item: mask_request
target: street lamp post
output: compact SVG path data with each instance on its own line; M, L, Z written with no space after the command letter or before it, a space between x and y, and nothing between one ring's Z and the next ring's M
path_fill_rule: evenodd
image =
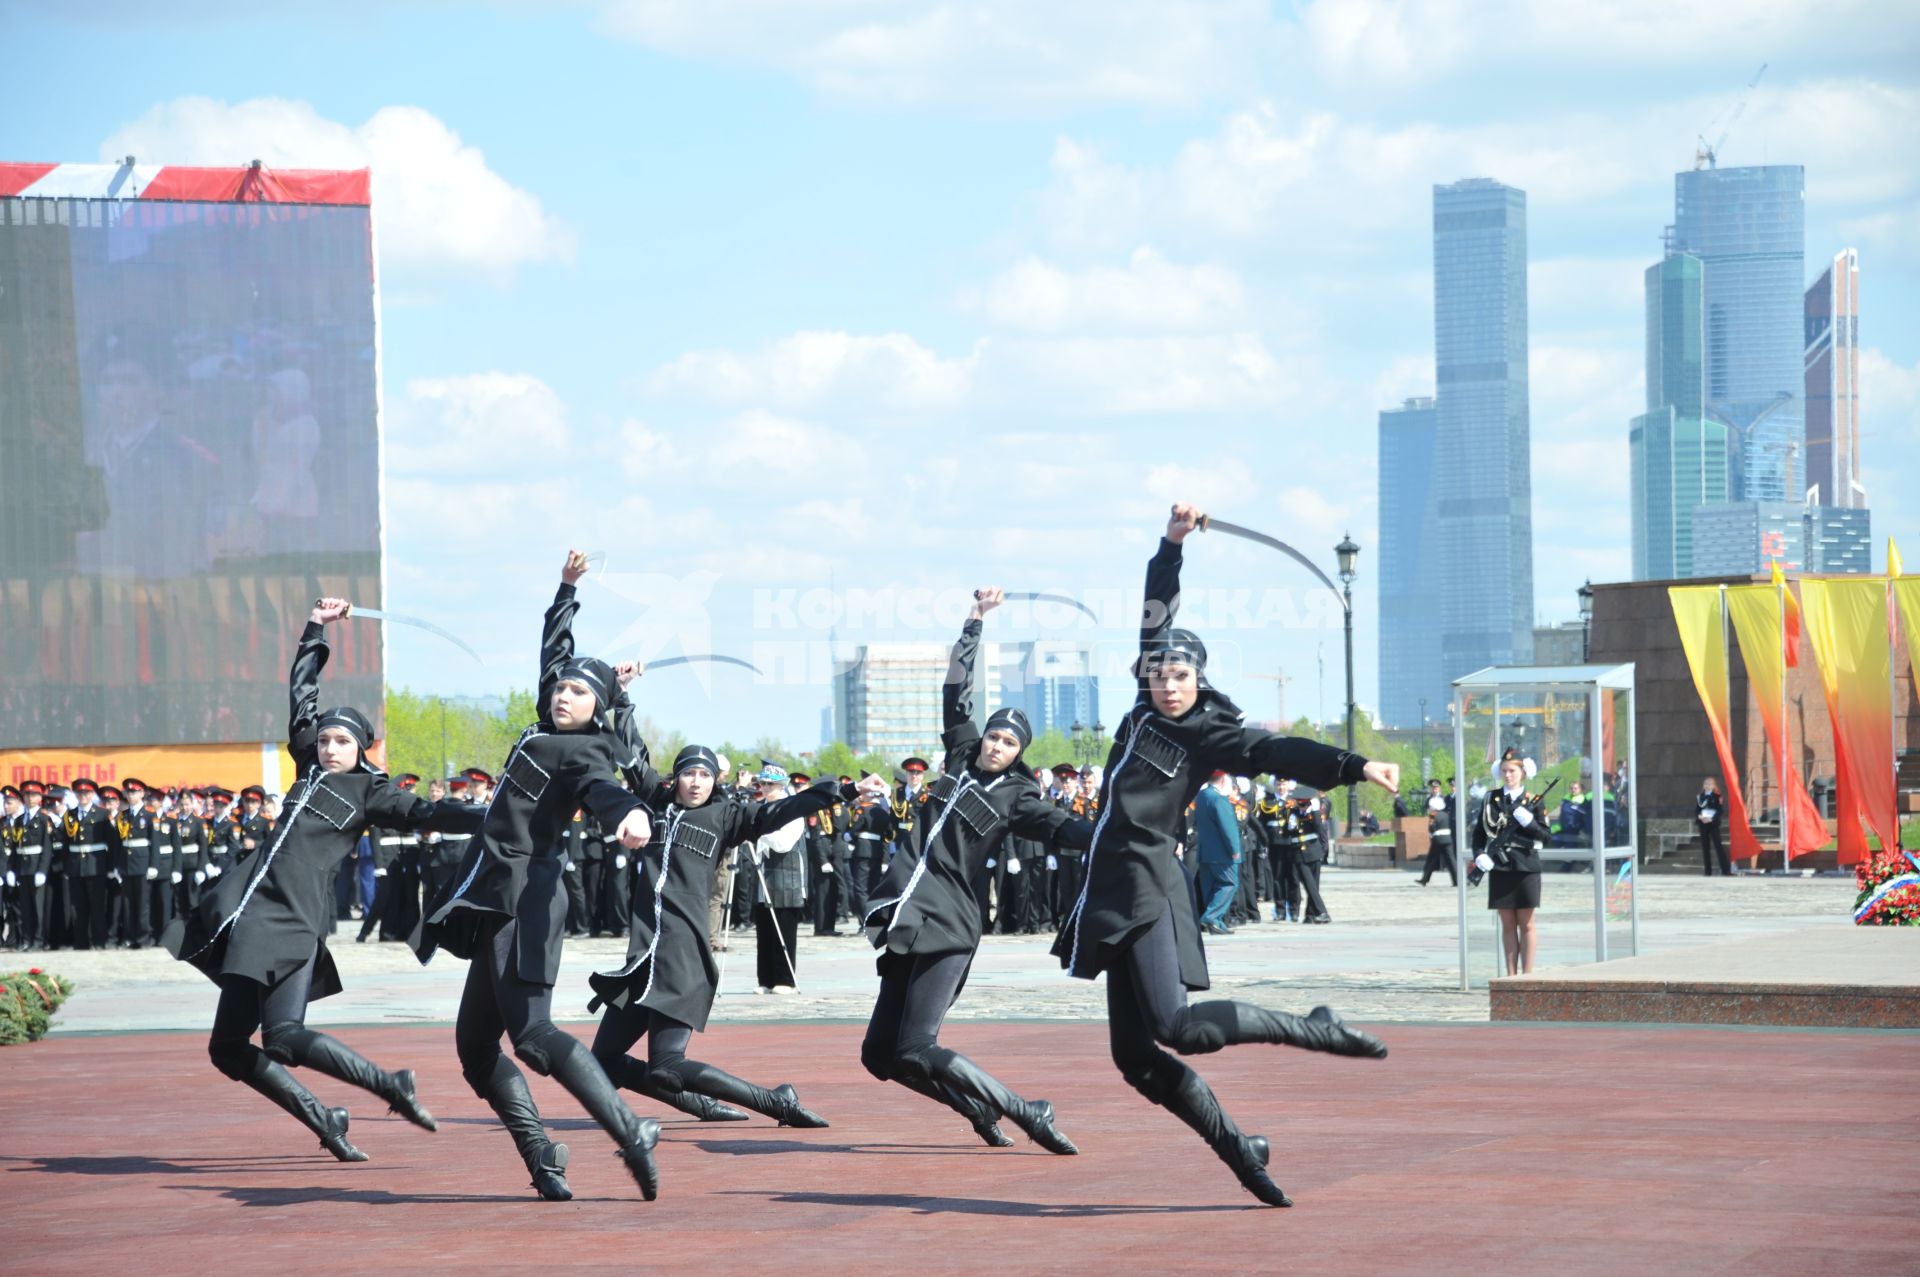
M1356 562L1360 547L1352 542L1349 532L1335 548L1338 564L1338 574L1343 586L1342 598L1345 615L1346 705L1346 749L1351 754L1354 750L1354 718L1356 710L1354 691L1353 652L1353 613L1351 587L1356 575ZM1346 833L1350 839L1357 832L1355 787L1349 786L1347 796L1347 812Z
M1582 662L1590 661L1590 639L1594 594L1590 578L1577 591L1579 609L1583 627Z
M1420 747L1420 756L1424 765L1427 755L1427 731L1428 719L1426 711L1427 698L1422 697L1418 700L1421 722Z

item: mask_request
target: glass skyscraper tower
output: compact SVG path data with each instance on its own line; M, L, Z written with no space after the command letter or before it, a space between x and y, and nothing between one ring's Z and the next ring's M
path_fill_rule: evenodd
M1705 333L1706 416L1726 423L1738 453L1739 500L1798 501L1803 497L1804 449L1804 169L1800 165L1701 169L1677 173L1672 250L1701 260Z
M1630 440L1634 580L1658 580L1694 576L1694 518L1697 507L1731 501L1733 484L1730 429L1723 421L1705 418L1705 323L1703 311L1704 266L1699 258L1677 252L1646 271L1646 413L1632 420Z
M1441 662L1437 617L1443 583L1438 573L1434 474L1438 412L1432 398L1407 399L1401 408L1380 411L1378 420L1379 600L1379 648L1380 712L1384 721L1395 726L1419 726L1423 711L1419 701L1426 699L1425 715L1444 717L1448 693Z
M1494 664L1526 664L1532 659L1533 613L1526 219L1525 192L1489 179L1473 178L1434 188L1434 253L1437 404L1434 463L1436 571L1444 587L1437 591L1436 628L1443 681ZM1445 684L1428 696L1447 695Z

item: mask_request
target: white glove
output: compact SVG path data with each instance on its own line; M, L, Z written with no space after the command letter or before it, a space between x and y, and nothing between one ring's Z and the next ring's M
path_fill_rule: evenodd
M170 876L172 883L177 885L183 881L183 874L177 871L173 871Z
M373 876L377 879L387 876L388 872L386 869L376 867L373 872Z
M1436 796L1429 799L1427 806L1430 811L1439 812L1444 810L1445 803L1443 798Z
M42 887L46 885L47 877L44 872L38 872L34 874L34 887Z
M1058 867L1057 857L1050 853L1046 858L1046 868L1050 871L1057 871Z
M108 876L110 880L116 883L123 883L123 876L119 870L115 869L110 869Z
M985 863L985 868L990 870L996 867L998 863L997 859L990 859Z
M10 870L5 874L5 885L9 888L13 888L18 886L17 878L14 872Z
M1700 822L1704 824L1713 822L1716 817L1715 813L1710 812L1702 812L1700 816Z
M1530 827L1534 819L1531 809L1523 805L1515 808L1513 815L1514 820L1523 828Z
M571 872L574 868L574 862L569 858L563 858L561 863L563 872Z
M1007 873L1010 875L1017 875L1021 870L1021 862L1016 858L1009 857L1006 863Z
M1483 873L1491 871L1494 867L1494 863L1488 855L1482 853L1475 858L1475 865Z
M627 867L628 863L627 857L623 855L615 855L614 862L616 870L623 870Z
M159 875L159 870L155 867L148 867L145 872L145 876L148 881L153 881L157 879Z
M821 867L821 873L824 875L830 875L834 873L834 869L831 862L822 862Z
M202 884L206 881L207 875L204 871L195 871L193 878L194 882L198 885Z
M205 871L208 878L215 878L220 877L223 871L221 867L216 865L210 865Z

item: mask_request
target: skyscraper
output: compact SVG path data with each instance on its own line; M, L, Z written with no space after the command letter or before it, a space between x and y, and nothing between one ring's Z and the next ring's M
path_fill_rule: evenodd
M1704 266L1698 257L1676 252L1646 271L1646 413L1633 419L1630 430L1631 482L1634 580L1655 580L1693 576L1693 522L1696 507L1732 500L1733 478L1728 425L1705 417L1705 329L1703 307Z
M1437 618L1442 582L1438 574L1434 474L1437 434L1437 408L1433 398L1410 398L1399 408L1379 412L1378 458L1380 575L1379 630L1380 712L1385 721L1396 726L1418 726L1421 720L1420 699L1428 699L1427 715L1441 714L1446 697Z
M874 751L893 759L915 754L938 760L944 728L942 691L949 667L951 645L944 643L890 642L859 646L850 660L836 663L833 678L836 735L858 753ZM1002 659L996 643L981 644L975 688L975 724L1000 703Z
M1037 640L999 644L1002 662L999 677L1002 698L997 704L1021 708L1036 736L1052 729L1067 734L1076 722L1090 728L1099 720L1099 679L1095 671L1093 648L1068 640Z
M1525 192L1483 177L1433 188L1436 374L1435 522L1436 570L1445 583L1436 614L1443 680L1489 665L1531 661L1533 624L1526 224Z
M1697 257L1703 265L1706 416L1728 424L1738 454L1739 500L1773 502L1801 499L1804 434L1804 170L1800 165L1701 169L1677 173L1672 251Z
M1858 369L1859 268L1855 249L1844 249L1805 294L1805 344L1806 483L1814 505L1864 509L1867 498L1861 478Z

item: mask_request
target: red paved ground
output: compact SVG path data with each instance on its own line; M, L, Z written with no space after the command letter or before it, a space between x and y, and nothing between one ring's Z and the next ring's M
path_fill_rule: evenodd
M323 1098L355 1108L353 1136L373 1162L335 1164L284 1113L213 1072L195 1035L66 1038L0 1051L0 1266L8 1273L112 1273L486 1270L534 1265L719 1272L1106 1272L1879 1274L1920 1271L1920 1229L1910 1195L1920 1176L1920 1128L1909 1099L1920 1051L1916 1034L1480 1026L1387 1028L1393 1058L1380 1064L1248 1046L1197 1061L1245 1127L1274 1137L1276 1178L1299 1202L1293 1210L1258 1209L1191 1133L1126 1090L1106 1059L1098 1026L964 1024L946 1035L1021 1090L1054 1098L1083 1157L982 1148L957 1118L858 1069L855 1025L725 1026L695 1040L701 1055L761 1082L793 1081L834 1128L793 1133L762 1123L699 1126L674 1115L661 1142L662 1199L646 1204L564 1092L535 1078L536 1096L573 1151L573 1203L536 1201L506 1137L461 1083L447 1028L349 1030L342 1035L389 1067L412 1065L443 1129L433 1136L384 1115L378 1102L325 1078L310 1078Z

